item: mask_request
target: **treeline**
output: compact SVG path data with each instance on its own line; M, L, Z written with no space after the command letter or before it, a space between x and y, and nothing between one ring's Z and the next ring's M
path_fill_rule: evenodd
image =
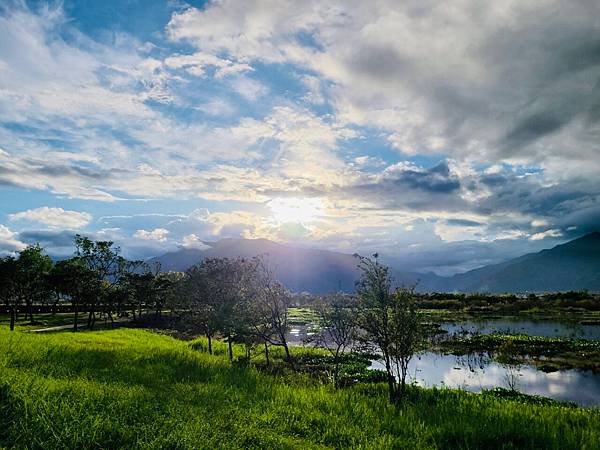
M289 327L288 312L294 298L274 276L263 257L245 258L208 258L183 273L161 273L158 266L153 268L140 261L130 261L121 256L119 248L109 241L96 241L77 235L75 239L75 253L72 258L55 262L37 245L27 247L15 257L0 258L0 300L10 311L10 329L14 329L17 311L24 309L27 320L34 322L33 305L70 304L74 313L74 332L78 329L79 314L85 311L89 329L98 319L113 320L126 316L139 319L144 314L158 317L167 310L170 318L207 337L207 351L212 354L212 342L215 337L228 342L229 358L233 362L233 343L244 344L247 362L254 350L260 349L269 365L269 347L276 346L283 347L286 361L292 369L295 365L286 338ZM392 289L392 280L387 267L380 264L376 254L374 259L361 257L356 261L363 272L354 295L336 294L320 298L314 307L319 324L312 339L332 354L334 368L333 381L337 387L340 361L345 351L359 343L364 350L374 351L381 356L385 366L390 401L400 401L404 395L409 361L422 344L421 322L412 289Z
M515 312L538 308L542 309L553 308L578 308L593 311L600 311L600 295L584 291L561 292L537 294L533 293L519 296L512 294L496 295L498 294L476 293L469 294L459 293L437 293L417 294L416 300L420 308L429 309L464 309L476 311L494 310L500 312Z
M29 246L18 253L17 257L9 256L0 259L0 302L4 304L10 315L10 329L14 330L18 311L24 311L25 320L35 324L34 310L36 305L70 305L70 311L74 313L74 331L78 329L81 314L85 312L87 327L92 328L98 319L105 319L113 322L116 318L139 314L150 307L156 314L160 314L166 304L174 300L175 286L182 276L175 273L160 273L159 267L152 268L141 261L130 261L120 255L120 248L110 241L93 241L86 237L76 235L75 240L75 255L71 258L54 262L38 244Z

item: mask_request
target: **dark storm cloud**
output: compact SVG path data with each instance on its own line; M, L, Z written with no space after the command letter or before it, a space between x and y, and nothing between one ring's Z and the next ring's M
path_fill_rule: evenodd
M508 133L503 139L505 147L512 148L518 148L535 140L545 135L556 131L566 124L571 118L560 118L556 116L554 111L545 111L547 112L537 113L525 118L512 129Z
M418 209L438 209L442 210L455 209L463 202L457 195L460 188L460 179L448 169L448 164L444 162L430 169L421 169L414 167L392 167L366 182L360 181L354 185L343 188L344 195L351 195L383 208L397 209L401 208Z
M400 176L392 182L402 185L406 185L414 189L439 193L449 193L458 190L460 186L459 178L450 173L447 163L443 162L423 172L412 170L408 170L401 172Z

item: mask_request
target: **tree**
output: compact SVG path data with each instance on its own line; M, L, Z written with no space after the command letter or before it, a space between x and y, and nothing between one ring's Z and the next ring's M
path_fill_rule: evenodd
M22 301L25 303L27 315L31 323L34 323L33 312L33 305L36 303L43 303L49 298L50 294L47 284L47 277L53 265L51 258L43 253L43 249L38 244L27 247L19 252L19 257L17 261L18 273L17 271L18 287L18 291Z
M133 299L132 306L133 319L135 320L136 316L135 315L137 309L138 317L141 317L143 308L154 304L157 293L155 284L156 276L146 266L146 270L140 273L136 272L130 272L125 274L122 279L122 283Z
M288 313L292 298L288 291L275 277L262 257L256 257L251 260L254 286L253 301L248 310L251 314L248 318L252 324L253 332L265 347L265 356L268 363L268 345L280 346L284 348L287 360L292 361L287 340L287 333L289 328Z
M170 272L162 272L157 275L157 280L159 296L158 302L156 305L157 314L159 317L165 308L169 310L170 314L172 315L180 305L180 287L183 285L186 278L186 274L182 272L168 271Z
M52 288L59 296L66 296L71 303L74 311L74 317L73 332L78 330L79 315L80 309L86 302L88 298L98 297L102 282L97 273L89 268L80 257L75 257L67 260L58 261L52 269L49 277Z
M390 311L392 302L391 281L388 267L379 264L376 253L373 261L369 258L356 255L359 259L359 267L362 271L361 278L357 284L357 292L360 303L360 325L365 333L364 337L367 343L374 346L381 352L387 374L388 390L390 401L395 401L395 381L393 373L390 351L391 342Z
M333 385L337 388L339 384L339 370L341 355L356 341L358 332L357 312L358 312L356 299L352 297L340 294L334 294L320 300L315 304L314 309L318 319L320 330L311 340L317 344L327 349L333 358L334 369L333 374Z
M4 258L0 258L0 301L8 307L10 316L10 330L13 331L15 327L16 317L16 310L20 302L20 297L18 294L18 264L14 257L8 256Z
M93 241L86 237L79 235L75 235L75 256L80 259L87 268L96 273L97 277L102 281L102 288L93 296L89 297L88 302L89 307L88 322L88 327L92 328L96 319L96 312L103 299L108 300L110 291L123 281L124 276L135 271L142 263L139 261L128 261L120 255L120 247L114 245L113 241ZM112 312L109 308L105 313L109 315L112 321Z
M389 354L392 364L396 372L396 376L399 381L399 385L395 393L395 397L399 402L404 398L408 366L410 361L414 355L421 347L423 336L423 330L421 326L420 314L417 310L415 305L413 289L409 289L402 288L396 290L392 297L392 302L390 314L390 324L391 334Z
M186 276L182 284L183 297L185 300L184 309L187 310L189 319L193 326L196 326L203 330L208 342L208 348L209 354L212 354L212 339L217 330L219 324L217 315L218 299L221 290L216 281L218 277L217 274L220 269L219 260L207 258L198 265L190 267L186 272Z
M387 267L378 263L376 253L373 260L361 256L359 266L363 272L360 280L357 285L361 311L360 318L361 327L365 332L365 338L381 352L385 365L388 383L389 398L391 402L398 402L403 399L405 392L406 377L410 360L420 347L423 337L423 331L420 325L420 318L413 299L413 289L397 289L392 292L392 280Z

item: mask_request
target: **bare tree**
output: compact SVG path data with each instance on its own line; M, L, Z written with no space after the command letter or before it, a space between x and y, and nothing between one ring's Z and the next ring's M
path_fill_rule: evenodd
M391 330L391 320L390 313L392 302L391 280L388 267L380 264L377 259L378 255L374 254L374 259L355 255L359 260L359 267L362 271L361 278L357 284L357 291L360 303L360 325L365 333L364 337L367 343L375 346L381 353L387 376L388 390L390 401L395 401L395 381L390 352L392 335Z
M395 375L399 382L395 396L396 401L401 401L404 397L409 363L414 355L421 347L423 336L423 331L421 325L420 315L416 308L413 293L413 289L406 289L402 288L395 291L392 297L392 301L390 315L390 333L391 337L390 344L389 353L393 368L395 369Z
M263 257L257 257L252 260L255 265L254 274L254 285L256 290L253 297L254 301L251 319L254 331L265 346L265 356L268 362L268 345L280 346L284 348L286 359L291 362L291 356L287 339L287 333L289 328L288 317L288 312L291 302L291 296L282 284L275 278L274 274L267 264Z
M355 298L346 295L338 294L334 294L320 300L315 304L314 309L318 318L320 329L318 333L308 341L314 341L319 346L327 349L333 358L334 369L333 372L333 383L336 388L339 386L339 379L340 363L342 354L353 345L356 340L358 333L358 323L357 318L358 306Z
M398 289L392 292L392 281L388 268L378 262L378 255L374 254L374 259L360 257L359 266L363 272L361 279L356 286L360 301L360 324L365 333L365 338L367 342L375 346L381 353L385 366L387 377L390 402L398 402L402 400L405 392L406 378L409 362L422 343L423 335L419 316L413 298L413 289Z

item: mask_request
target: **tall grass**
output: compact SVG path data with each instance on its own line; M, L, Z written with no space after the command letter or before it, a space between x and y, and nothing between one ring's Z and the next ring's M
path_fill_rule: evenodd
M121 329L106 331L36 335L8 332L0 329L0 448L129 448L169 449L224 448L289 449L332 448L383 449L396 448L578 448L585 449L600 448L600 411L556 405L538 405L450 390L411 390L409 402L399 409L387 404L384 385L359 385L338 391L302 376L275 377L259 373L254 368L230 367L223 346L216 345L216 355L209 355L199 350L201 342L190 343L142 330Z

